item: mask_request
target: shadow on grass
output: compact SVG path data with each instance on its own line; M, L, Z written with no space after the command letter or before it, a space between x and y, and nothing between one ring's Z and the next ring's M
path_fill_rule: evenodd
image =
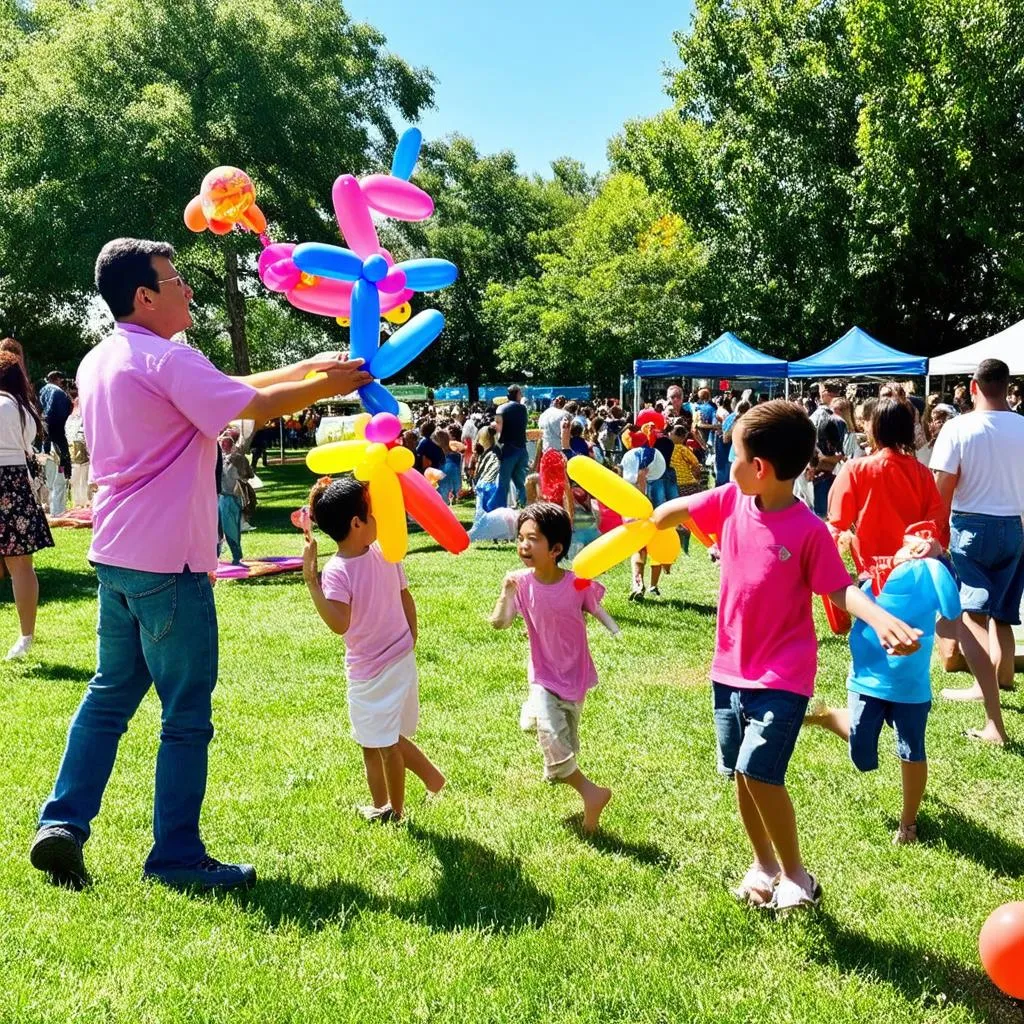
M95 601L97 596L97 579L92 568L87 565L79 572L55 566L37 564L35 568L39 584L39 595L40 605L44 605L53 600L82 601ZM0 592L10 585L6 581L0 587Z
M302 569L297 570L238 579L226 579L218 581L218 587L223 587L239 585L243 587L262 586L274 586L288 584L303 583Z
M929 796L919 815L921 836L925 842L941 845L993 872L1009 876L1019 876L1024 873L1024 847L1008 840L981 823L970 818L960 810L947 804L940 799Z
M615 833L599 828L597 832L592 834L584 832L582 812L563 818L562 825L582 841L599 852L627 857L641 864L668 870L673 866L673 859L669 853L655 844L627 840Z
M826 965L833 964L841 971L885 983L897 990L910 1002L924 1008L942 1008L950 1004L960 1004L979 1020L991 1022L1020 1022L1020 1012L1013 1001L1001 995L979 967L970 966L928 949L878 939L845 927L823 911L815 916L814 929L820 929L823 942L814 944L810 957Z
M43 662L26 670L24 674L27 679L51 680L62 683L71 683L77 685L88 683L92 678L94 673L93 669L59 663Z
M314 886L289 878L262 879L253 890L232 896L245 910L258 912L262 924L272 930L292 923L311 933L327 927L345 928L363 912L384 913L440 932L474 928L505 934L541 926L554 912L554 900L531 883L517 858L506 856L465 837L440 834L411 824L405 827L416 843L429 848L441 867L434 890L417 902L383 899L355 883L340 881Z

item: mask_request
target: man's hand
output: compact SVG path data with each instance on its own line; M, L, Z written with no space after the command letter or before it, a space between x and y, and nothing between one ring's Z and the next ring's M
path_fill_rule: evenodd
M323 397L332 397L336 395L345 395L371 382L373 378L371 374L362 369L363 361L358 359L345 361L335 361L320 365L318 372L323 372L326 378L323 391Z
M920 649L919 637L923 634L921 630L912 627L879 607L877 611L876 621L870 623L874 629L882 645L889 655L903 656L913 654Z
M305 541L303 551L303 575L306 582L310 584L315 583L318 577L318 548L316 538L309 533L305 534Z
M840 553L844 555L849 554L852 548L853 534L850 530L840 532L837 538L837 546Z
M302 378L316 372L325 372L333 368L336 364L346 361L347 353L339 351L319 353L312 357L302 360L299 365L301 369Z
M910 560L928 558L939 558L942 554L942 548L938 541L930 538L924 538L916 536L905 536L902 548L897 552L894 558L894 564L899 564Z

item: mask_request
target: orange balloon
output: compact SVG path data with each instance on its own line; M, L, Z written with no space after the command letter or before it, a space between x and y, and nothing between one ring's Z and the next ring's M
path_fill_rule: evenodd
M996 909L987 919L981 930L979 938L979 951L982 964L993 983L1007 995L1016 999L1024 999L1024 902L1010 902Z
M407 510L420 525L443 547L451 553L457 554L469 548L469 538L464 528L438 493L419 472L412 471L401 473L398 477Z
M215 219L211 219L208 223L209 228L212 233L219 235L226 235L232 231L232 223Z
M188 204L185 209L184 218L185 223L189 230L198 233L204 231L207 227L207 221L202 209L202 202L200 196L195 196Z
M265 232L267 228L267 221L265 216L258 206L254 204L247 209L241 216L241 223L257 234Z
M852 619L849 613L835 605L826 593L821 597L829 627L834 634L845 635L852 630Z
M216 220L231 223L238 222L255 201L255 189L249 176L241 169L229 166L221 166L213 169L204 177L200 191L203 212L209 221Z
M698 540L705 548L710 548L717 540L717 536L707 534L697 526L695 522L691 519L686 528L690 531L694 538Z
M679 535L675 528L656 531L647 544L648 554L653 563L663 565L672 565L681 552L681 543Z

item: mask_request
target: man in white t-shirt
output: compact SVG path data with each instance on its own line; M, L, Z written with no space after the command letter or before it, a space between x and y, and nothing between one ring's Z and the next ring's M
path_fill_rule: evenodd
M538 426L541 431L542 449L538 449L546 451L550 449L561 450L561 423L565 415L566 396L558 395L553 401L550 407L541 414L538 420Z
M1011 626L1020 624L1020 608L1024 585L1024 419L1008 407L1009 368L1004 362L992 359L981 362L969 386L975 410L945 423L935 442L930 463L943 501L951 511L950 555L961 582L962 621L959 631L964 656L977 681L971 688L942 690L944 698L956 700L983 700L987 718L983 729L969 731L971 737L1001 744L1007 741L999 703L999 688L1013 689L1015 643Z

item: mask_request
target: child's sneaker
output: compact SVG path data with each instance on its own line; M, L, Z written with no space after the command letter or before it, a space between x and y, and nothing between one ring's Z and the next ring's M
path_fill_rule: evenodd
M33 643L33 636L21 636L18 640L9 650L4 660L9 661L20 660L26 658Z
M742 903L755 907L764 907L771 903L774 895L775 880L765 871L756 867L751 867L746 874L738 887L732 890L734 897Z
M391 806L388 804L380 808L373 806L361 806L357 808L358 812L368 823L375 824L385 824L391 821L394 816Z
M776 887L770 908L777 911L784 911L801 908L813 908L819 904L822 896L822 888L813 875L807 874L811 885L807 890L790 879L782 878Z
M915 844L919 842L917 824L915 823L908 826L900 825L893 837L892 843L897 846Z
M661 597L660 589L656 586L651 586L648 592L649 596L656 597Z
M645 588L641 585L634 585L634 586L629 595L629 601L638 602L643 602L645 595Z

